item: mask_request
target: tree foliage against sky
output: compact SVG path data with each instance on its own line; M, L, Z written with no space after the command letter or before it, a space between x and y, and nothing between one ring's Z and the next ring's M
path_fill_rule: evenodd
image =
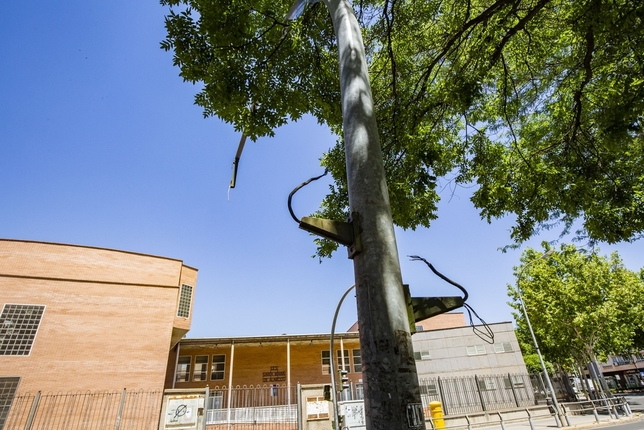
M515 277L523 271L519 284L531 323L541 350L548 360L562 364L568 364L573 360L584 365L589 361L630 350L638 343L638 335L644 327L644 308L641 299L644 295L644 283L638 274L625 268L616 252L607 257L592 253L581 252L573 245L562 245L560 249L549 258L539 259L542 254L530 248L523 253L521 266L515 267ZM510 305L516 310L514 314L518 325L518 337L526 344L532 342L520 305L516 287L508 285L508 293L512 301Z
M582 225L576 236L611 243L639 238L644 230L644 139L642 129L644 106L644 2L637 0L464 0L355 0L354 9L363 29L394 221L403 228L427 227L435 219L440 188L475 184L472 201L486 220L513 214L517 219L510 236L518 244L544 229L559 225L566 233L578 219ZM174 61L186 81L203 84L195 99L207 115L217 115L254 139L271 134L276 127L310 113L339 136L338 144L322 156L322 164L329 169L335 180L317 215L342 221L348 213L345 164L342 138L337 51L331 22L323 2L308 5L300 19L288 23L285 18L292 1L244 0L161 0L170 10L166 20L167 36L161 47L174 53ZM328 256L333 247L327 244L318 251Z

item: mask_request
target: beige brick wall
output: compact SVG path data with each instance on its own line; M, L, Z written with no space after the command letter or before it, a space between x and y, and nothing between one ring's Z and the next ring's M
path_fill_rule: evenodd
M179 283L182 278L196 288L196 269L184 268L180 261L126 252L71 246L0 240L0 309L7 303L47 306L29 356L0 356L0 376L21 376L19 392L55 392L136 389L163 389L177 306ZM162 285L140 285L159 281ZM187 329L190 323L188 319L182 322Z
M129 252L91 247L1 239L0 244L0 274L4 276L8 275L33 278L60 279L159 286L177 287L181 273L182 262L178 260Z

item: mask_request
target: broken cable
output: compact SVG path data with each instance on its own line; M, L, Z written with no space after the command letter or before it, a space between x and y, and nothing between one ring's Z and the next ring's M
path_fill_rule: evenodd
M467 310L470 322L474 332L478 337L489 344L493 344L494 340L494 334L489 326L476 312L469 304L465 303L463 305ZM457 287L464 293L463 302L465 302L469 296L467 290L459 284L448 278L436 270L432 264L422 257L415 255L409 255L408 257L413 261L423 261L432 271L432 272L445 281ZM482 324L485 330L484 331L476 327L473 321L472 312Z
M313 177L304 182L299 185L289 194L288 201L288 208L289 212L292 217L298 224L300 223L300 219L298 219L294 213L293 209L291 204L293 195L302 188L307 185L311 182L319 179L326 175L328 173L328 169L325 169L324 173L323 174L316 177Z

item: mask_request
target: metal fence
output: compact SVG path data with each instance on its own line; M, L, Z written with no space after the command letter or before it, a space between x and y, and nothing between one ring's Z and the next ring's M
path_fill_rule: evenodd
M209 405L206 416L207 430L214 430L232 425L239 430L288 430L297 429L297 416L298 412L297 397L297 387L292 387L272 385L256 386L221 387L214 387L209 390Z
M159 391L124 391L118 392L53 393L43 394L39 393L18 395L14 399L3 430L65 430L76 429L99 430L107 429L112 430L157 430L163 393Z
M543 376L543 373L536 373L530 375L531 382L534 389L535 402L546 404L549 390ZM572 401L576 399L570 398L567 394L566 387L562 376L558 375L549 375L556 397L561 401L567 400L568 401Z
M535 404L532 385L528 374L506 374L504 375L479 375L463 377L429 378L420 380L421 398L425 409L429 408L429 403L435 401L441 402L444 415L463 414L477 412L495 411L499 410L530 406Z

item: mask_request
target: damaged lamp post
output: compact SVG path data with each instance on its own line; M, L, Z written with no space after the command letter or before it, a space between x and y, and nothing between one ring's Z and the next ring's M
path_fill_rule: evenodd
M330 12L338 45L344 140L346 157L348 194L352 220L346 224L329 221L338 232L339 242L347 245L354 264L360 342L363 362L366 425L368 430L425 429L425 424L414 357L406 303L382 157L361 30L350 3L346 0L323 0ZM298 0L290 10L302 12L306 0ZM311 226L306 230L313 231L315 227Z

